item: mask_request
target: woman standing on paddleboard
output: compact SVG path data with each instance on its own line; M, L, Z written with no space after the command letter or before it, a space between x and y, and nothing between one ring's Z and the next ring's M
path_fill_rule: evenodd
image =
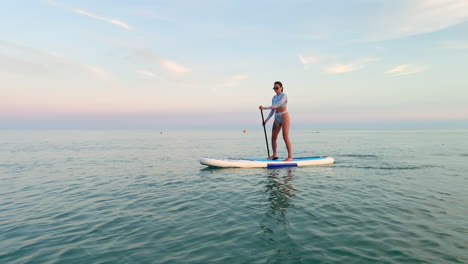
M292 146L289 138L290 120L289 114L287 110L287 95L283 91L283 86L281 82L277 81L274 84L274 88L276 95L273 97L271 106L263 107L265 106L259 106L259 109L263 110L267 109L271 109L271 110L266 120L263 124L264 127L269 120L275 113L275 119L272 130L272 139L273 155L267 158L270 159L277 159L277 138L281 129L283 133L283 138L285 142L288 153L288 157L284 161L292 161Z

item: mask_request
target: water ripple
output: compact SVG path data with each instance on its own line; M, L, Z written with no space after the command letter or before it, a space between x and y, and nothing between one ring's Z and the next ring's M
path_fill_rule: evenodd
M235 156L262 156L264 149L259 147L257 153L244 146L257 146L258 138L237 138L233 133L227 140L225 134L201 134L153 135L151 131L135 132L112 131L108 132L58 132L53 136L22 133L20 138L9 136L9 142L3 142L1 153L9 153L0 166L0 263L305 263L467 263L468 235L468 216L466 188L468 181L460 140L436 160L426 146L425 133L392 135L391 142L384 139L390 135L383 133L371 133L365 137L357 133L320 133L321 146L312 141L296 142L298 147L312 145L323 148L319 151L337 158L336 165L304 168L258 169L206 169L196 163L198 157L214 152L214 157L231 153Z

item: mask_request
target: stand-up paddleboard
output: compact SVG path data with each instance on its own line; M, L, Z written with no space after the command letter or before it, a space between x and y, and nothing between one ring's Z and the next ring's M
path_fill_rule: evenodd
M202 157L200 160L200 164L215 167L227 167L250 168L255 168L266 167L270 168L275 167L284 167L309 166L322 165L333 164L335 160L331 157L323 156L318 156L314 157L295 158L291 161L285 161L282 159L275 160L267 159L254 159L256 158L248 159L250 158L242 159L232 159L230 158L222 159L206 157Z

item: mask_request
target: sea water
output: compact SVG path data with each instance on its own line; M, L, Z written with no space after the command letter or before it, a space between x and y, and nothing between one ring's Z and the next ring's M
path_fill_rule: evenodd
M0 263L309 263L468 263L468 130L340 130L326 131L294 130L290 132L295 156L329 155L335 158L336 164L326 166L268 169L210 169L197 163L200 156L225 157L267 157L263 130L250 130L245 133L240 130L53 130L0 130ZM284 144L280 137L279 156L286 157Z

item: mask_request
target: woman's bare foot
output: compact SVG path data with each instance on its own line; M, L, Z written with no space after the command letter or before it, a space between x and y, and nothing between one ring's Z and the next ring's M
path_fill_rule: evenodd
M268 159L272 159L273 160L278 159L277 155L273 155L267 158Z
M292 161L294 159L291 157L289 157L284 160L285 161Z

